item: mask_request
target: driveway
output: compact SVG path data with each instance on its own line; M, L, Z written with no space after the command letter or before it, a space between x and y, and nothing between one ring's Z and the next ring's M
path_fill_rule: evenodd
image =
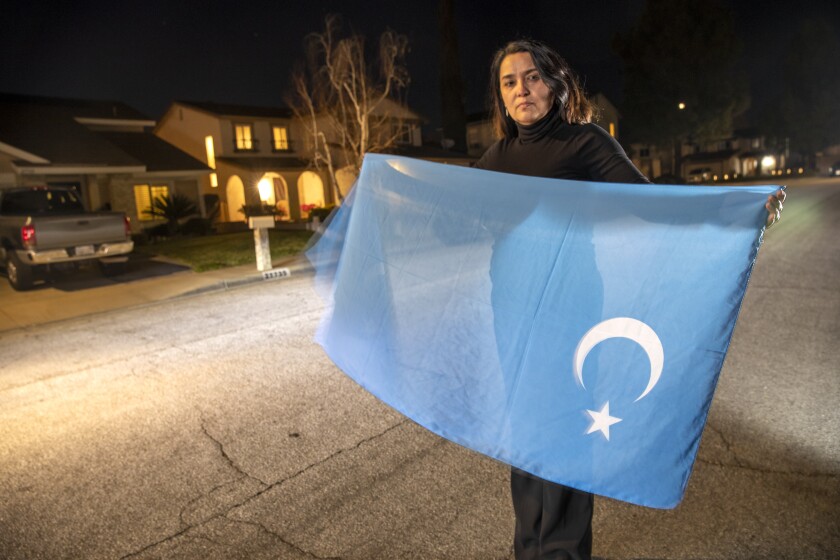
M39 283L32 290L21 292L13 290L2 273L0 284L0 331L24 327L154 302L200 291L226 286L230 283L262 279L254 264L201 273L194 272L187 266L163 258L134 254L130 257L125 274L107 277L103 276L96 265L87 266L75 271L57 271L52 274L49 282Z

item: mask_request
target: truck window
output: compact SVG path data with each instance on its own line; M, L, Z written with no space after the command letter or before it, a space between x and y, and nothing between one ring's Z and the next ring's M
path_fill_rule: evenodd
M8 215L54 214L75 214L84 212L82 204L76 193L71 190L32 189L32 190L13 191L5 193L0 204L0 213Z

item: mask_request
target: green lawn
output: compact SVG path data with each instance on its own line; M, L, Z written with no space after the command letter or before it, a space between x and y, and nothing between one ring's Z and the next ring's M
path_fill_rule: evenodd
M252 264L256 262L253 231L192 237L179 237L142 245L135 245L135 252L152 256L162 256L180 261L188 265L197 272L247 264ZM309 231L269 230L271 255L273 260L298 254L305 246L313 232Z

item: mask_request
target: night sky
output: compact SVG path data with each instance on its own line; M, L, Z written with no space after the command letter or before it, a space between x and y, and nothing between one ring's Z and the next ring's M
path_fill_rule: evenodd
M173 99L272 106L283 105L293 66L303 60L305 34L322 30L326 13L343 14L346 28L362 33L372 43L386 27L408 36L411 50L406 60L412 80L408 95L409 105L429 120L425 135L433 138L439 122L437 1L321 0L286 2L265 0L227 1L217 0L75 1L5 0L0 29L0 92L122 101L157 119ZM495 49L510 39L524 36L544 40L561 52L584 79L588 93L603 92L619 106L622 98L622 63L610 47L616 32L626 32L640 16L645 0L535 0L531 2L456 0L459 47L468 113L484 110L489 62ZM736 15L736 28L744 45L743 64L751 79L754 106L764 104L778 85L778 68L788 38L800 17L830 18L840 33L840 4L837 0L759 1L730 0Z

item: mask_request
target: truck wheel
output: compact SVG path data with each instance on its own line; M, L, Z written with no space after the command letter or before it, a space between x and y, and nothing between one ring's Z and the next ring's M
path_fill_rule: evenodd
M7 253L6 263L5 263L7 275L9 282L14 289L20 291L27 290L33 286L33 271L31 267L21 262L14 251L9 250Z

